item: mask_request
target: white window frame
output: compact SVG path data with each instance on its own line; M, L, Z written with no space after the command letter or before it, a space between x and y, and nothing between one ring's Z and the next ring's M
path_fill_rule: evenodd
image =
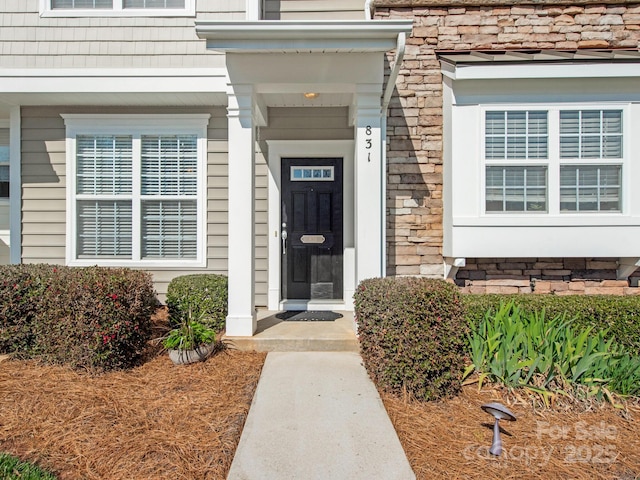
M52 0L40 0L40 16L43 17L144 17L195 17L196 13L196 0L185 0L185 7L180 9L145 9L123 8L124 0L113 0L113 9L52 9Z
M480 170L481 186L480 193L481 217L509 217L554 216L588 218L627 215L629 208L627 199L629 188L630 129L630 104L626 102L601 102L592 104L584 103L484 104L480 107L479 132L480 146ZM485 159L485 127L487 111L513 111L535 110L544 110L548 112L548 159ZM560 158L560 112L564 110L622 110L622 159L574 159ZM486 212L486 166L543 166L547 165L547 212ZM622 170L620 192L620 211L560 211L560 165L620 165Z
M72 266L90 266L157 267L161 268L178 267L206 267L206 225L207 129L210 114L162 115L126 115L62 114L66 127L66 157L67 193L66 232L67 236L66 249L66 264ZM195 259L182 258L152 259L147 260L140 258L142 246L140 211L134 208L132 223L132 259L110 258L77 258L77 247L76 150L76 136L81 135L129 135L139 139L142 135L197 135L197 168L198 172L197 185L197 253ZM141 178L140 152L134 143L133 160L133 178ZM140 206L140 192L134 188L131 196L139 199L133 203Z

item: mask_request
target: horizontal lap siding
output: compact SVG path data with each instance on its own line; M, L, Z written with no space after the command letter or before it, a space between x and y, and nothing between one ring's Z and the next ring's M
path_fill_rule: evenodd
M22 171L23 191L22 214L23 223L22 240L22 262L27 263L65 264L66 220L66 176L65 125L60 113L96 113L96 109L72 107L22 107ZM135 109L135 113L211 113L208 130L207 201L207 268L194 270L166 269L151 269L158 294L164 299L167 285L175 276L201 272L227 274L228 268L227 256L228 242L228 205L227 128L226 108L221 107L212 109L201 109L196 112L189 109ZM101 108L99 113L134 113L133 109ZM257 274L258 278L266 277L266 271ZM266 282L261 289L266 297Z
M318 107L314 108L307 107L299 108L269 108L269 126L260 130L260 139L265 140L349 140L353 139L353 127L348 126L348 107Z
M3 68L121 68L224 67L224 56L207 52L205 41L196 36L193 17L110 17L76 18L40 17L38 0L0 0L0 63ZM245 0L198 0L196 4L197 12L196 20L240 20L245 18Z
M265 5L265 18L269 20L364 20L364 0L266 0Z

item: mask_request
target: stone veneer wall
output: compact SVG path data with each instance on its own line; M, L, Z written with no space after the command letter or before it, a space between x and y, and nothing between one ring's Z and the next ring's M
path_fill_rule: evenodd
M388 220L387 225L388 275L416 275L443 277L442 245L443 239L442 210L442 79L436 50L571 49L590 48L637 48L640 44L640 3L624 1L560 0L556 2L488 0L373 0L376 19L412 18L414 22L413 34L407 41L405 56L396 85L397 93L390 106L388 122ZM632 293L627 282L618 282L610 278L616 264L610 260L606 269L595 268L593 259L468 259L468 266L459 272L458 277L469 290L529 291L531 279L536 279L535 293L543 291L598 293ZM605 271L602 278L594 279L597 271ZM544 278L550 270L554 270L553 279ZM583 279L582 271L589 271L590 279Z

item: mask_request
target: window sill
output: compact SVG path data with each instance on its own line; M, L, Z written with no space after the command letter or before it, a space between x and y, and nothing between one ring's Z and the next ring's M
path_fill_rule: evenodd
M92 266L113 267L152 269L181 269L206 268L206 261L177 259L134 261L123 259L83 259L67 260L67 266L78 267L88 267Z

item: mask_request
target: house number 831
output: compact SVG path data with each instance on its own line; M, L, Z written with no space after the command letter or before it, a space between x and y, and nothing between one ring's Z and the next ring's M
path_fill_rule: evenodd
M372 131L372 127L370 126L366 126L365 129L365 136L366 134L365 141L366 149L369 150L372 148L372 137L371 139ZM371 160L371 152L368 152L368 162L372 161Z

